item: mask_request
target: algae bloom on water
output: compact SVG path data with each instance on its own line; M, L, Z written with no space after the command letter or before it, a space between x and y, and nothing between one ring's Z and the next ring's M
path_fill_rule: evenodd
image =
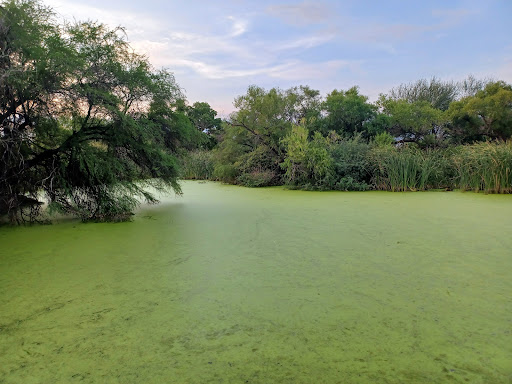
M184 198L166 198L160 205L141 209L132 223L90 224L63 222L54 225L0 229L0 383L262 383L509 383L512 379L512 257L512 197L452 192L397 193L379 192L353 193L288 191L280 188L248 189L211 183L184 182Z

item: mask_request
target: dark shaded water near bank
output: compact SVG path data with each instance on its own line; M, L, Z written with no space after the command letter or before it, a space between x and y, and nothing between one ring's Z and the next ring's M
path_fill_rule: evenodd
M141 208L132 223L106 224L85 224L69 221L47 226L0 228L0 383L439 383L511 383L512 374L512 197L453 192L397 193L379 192L353 193L288 191L280 188L248 189L211 183L185 182L183 198L167 197L157 206Z

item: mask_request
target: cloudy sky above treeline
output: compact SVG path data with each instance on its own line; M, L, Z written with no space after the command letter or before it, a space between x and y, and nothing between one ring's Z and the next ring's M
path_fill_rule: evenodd
M52 7L59 17L68 20L91 20L126 28L129 41L136 51L147 55L154 66L167 68L174 73L178 84L183 88L189 102L206 101L224 117L233 110L233 98L244 93L249 85L257 85L269 89L273 87L287 88L298 85L308 85L325 95L334 89L347 89L355 85L372 100L397 85L435 76L444 80L460 80L471 74L478 78L491 78L512 83L512 28L510 20L512 5L511 0L461 1L347 0L318 1L190 0L147 0L143 1L109 0L45 0L45 4Z

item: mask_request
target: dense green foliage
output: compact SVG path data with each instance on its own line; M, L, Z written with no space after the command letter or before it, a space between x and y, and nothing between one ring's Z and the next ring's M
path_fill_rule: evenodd
M60 25L55 22L52 11L37 1L25 0L11 0L1 3L0 16L0 214L7 214L12 221L33 220L43 198L55 209L78 216L85 220L122 220L128 217L141 198L149 202L157 201L147 189L172 190L179 194L177 155L184 149L191 149L210 141L207 130L212 130L218 122L205 119L202 115L215 116L206 103L187 107L172 74L164 70L154 70L146 58L133 52L122 28L111 29L101 24L90 22Z
M272 89L268 91L251 85L246 94L237 98L234 103L238 110L231 115L215 149L209 166L214 168L213 177L226 182L252 186L283 184L296 188L319 190L356 190L379 189L396 191L458 188L500 193L511 192L510 165L512 126L512 86L501 81L480 81L471 77L459 83L441 81L435 78L401 85L382 96L374 105L354 87L347 90L333 90L323 101L319 92L306 87L295 87L288 90Z
M509 139L512 135L512 86L501 81L490 83L473 96L463 98L451 104L448 112L452 122L451 132L455 139L462 142L469 142L477 140L482 140L486 138L505 140Z
M359 94L357 87L353 87L346 91L341 91L335 90L330 93L323 104L323 109L326 114L323 125L325 132L333 131L342 134L347 134L352 135L358 132L364 132L368 133L368 126L376 116L377 107L369 103L367 97Z

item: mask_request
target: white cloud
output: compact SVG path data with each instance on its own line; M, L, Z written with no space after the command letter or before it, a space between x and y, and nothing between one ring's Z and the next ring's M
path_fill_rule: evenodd
M356 72L360 72L360 67L362 62L358 61L336 60L328 60L328 61L316 63L306 63L302 61L298 61L290 62L285 65L273 68L269 68L268 72L269 76L276 78L297 82L302 82L319 79L331 78L336 74L341 71Z
M281 51L285 50L306 49L312 48L326 43L333 40L337 36L332 33L324 33L326 34L321 34L303 37L291 41L287 41L282 43L279 42L271 47L271 51Z
M232 26L232 30L230 35L231 37L235 37L239 36L243 34L247 31L247 21L239 19L236 19L236 18L232 16L228 16L227 19L233 22Z
M354 72L359 71L360 62L353 62L342 60L333 60L311 64L300 61L287 61L282 63L260 67L241 68L237 68L221 65L214 65L199 61L178 59L173 61L174 66L178 68L185 67L194 71L203 77L209 79L224 79L259 76L267 76L284 80L297 81L326 78L333 75L340 70L346 70L350 72Z
M237 77L244 77L256 75L263 73L269 69L265 68L240 68L238 69L223 65L219 65L211 64L200 61L196 61L184 59L178 59L171 62L177 67L185 67L193 70L200 75L208 79L223 79Z

